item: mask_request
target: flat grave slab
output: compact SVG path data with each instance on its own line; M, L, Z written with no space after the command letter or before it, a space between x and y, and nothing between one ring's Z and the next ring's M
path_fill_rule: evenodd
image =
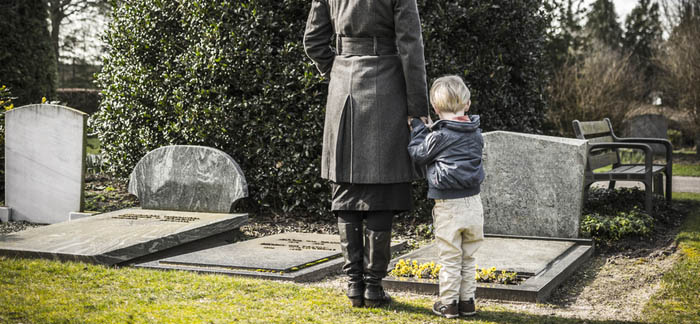
M503 270L517 272L519 277L525 279L516 285L508 285L493 283L478 283L477 292L477 298L482 298L534 302L544 301L554 289L573 273L580 265L591 257L594 248L592 240L563 238L508 236L504 235L486 235L486 239L476 254L476 261L479 268L489 268L494 267L499 271ZM438 280L406 278L397 278L389 276L383 280L386 287L390 289L438 294ZM389 271L401 259L415 260L421 263L434 262L438 263L438 253L436 244L431 244L394 259L390 264Z
M229 244L222 245L178 255L173 255L155 260L147 260L135 263L136 267L167 270L180 270L256 277L268 279L284 280L300 282L317 280L330 273L337 272L342 266L343 260L338 236L328 234L298 233L290 232ZM405 243L392 243L392 249L404 248Z
M111 265L119 263L186 243L236 229L247 222L248 214L227 214L153 210L135 208L106 213L68 222L55 224L0 236L0 255L19 257L33 257L86 262Z

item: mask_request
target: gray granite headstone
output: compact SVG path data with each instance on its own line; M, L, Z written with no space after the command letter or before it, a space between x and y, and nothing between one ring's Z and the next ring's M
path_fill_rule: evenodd
M228 213L236 201L248 195L247 184L241 168L229 155L222 151L210 147L182 145L175 145L158 148L145 155L138 163L131 174L128 191L138 197L142 208L187 211Z
M45 226L5 235L0 235L0 255L27 257L35 257L88 262L111 265L170 248L175 246L235 229L247 222L247 214L202 213L154 210L135 208L121 210L62 223Z
M657 114L646 114L633 117L627 121L624 131L624 136L627 137L656 138L663 139L667 139L668 124L666 119L663 115ZM661 154L665 153L665 147L660 144L649 144L655 152Z
M15 108L5 113L5 202L12 210L12 220L51 224L69 220L69 213L82 211L83 197L85 158L85 132L87 115L77 110L62 106L45 104L38 104Z
M485 133L484 166L486 177L482 185L481 195L484 206L484 229L486 233L529 236L575 238L579 236L579 228L583 199L582 193L586 158L587 142L583 140L509 132L498 131Z

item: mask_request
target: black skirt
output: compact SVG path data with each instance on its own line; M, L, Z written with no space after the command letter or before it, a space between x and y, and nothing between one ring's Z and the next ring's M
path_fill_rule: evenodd
M337 183L331 183L332 199L331 211L393 211L397 213L412 210L412 188L411 183L369 184Z

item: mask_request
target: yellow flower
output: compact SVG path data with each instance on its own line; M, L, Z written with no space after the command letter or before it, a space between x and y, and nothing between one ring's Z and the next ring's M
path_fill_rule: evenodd
M41 102L42 104L46 103L47 100L46 97L42 97L42 101Z
M14 104L10 104L10 105L5 107L5 110L8 111L14 108Z

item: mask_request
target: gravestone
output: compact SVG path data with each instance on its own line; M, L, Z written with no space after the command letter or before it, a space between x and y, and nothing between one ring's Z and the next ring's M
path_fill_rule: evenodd
M627 137L655 138L664 139L668 139L667 136L668 124L665 116L658 114L646 114L633 117L627 121L624 130L624 136ZM655 153L660 154L665 154L665 147L661 144L649 144Z
M138 197L142 208L154 209L228 213L231 209L234 202L248 194L246 181L242 171L238 164L227 154L211 147L180 145L160 147L145 155L138 163L131 174L128 191Z
M570 238L578 237L583 198L583 189L587 144L584 140L500 131L484 133L484 149L483 160L486 176L481 188L481 196L484 207L484 232L492 234Z
M247 196L247 187L244 175L234 160L224 152L212 148L196 146L169 146L152 151L139 161L130 179L129 188L142 199L140 206L153 209L126 209L84 218L67 223L55 224L31 230L0 236L0 255L22 256L84 261L105 264L115 264L236 229L248 220L247 214L229 214L232 205L238 200ZM163 210L169 207L180 210Z
M206 213L135 209L121 210L80 219L74 221L55 224L0 236L0 255L23 257L32 257L85 262L110 265L119 263L162 250L238 228L247 221L247 214Z
M299 282L316 280L330 273L339 271L343 262L338 235L306 233L297 233L289 232L228 244L217 244L213 247L184 253L169 253L170 255L149 260L136 261L134 266L144 268L193 271L247 276L271 279L295 281ZM405 246L404 242L395 243L391 244L394 251ZM183 246L184 251L188 248Z
M591 258L594 250L593 241L584 239L566 239L506 236L487 234L482 245L475 254L477 266L481 269L496 268L497 272L503 271L516 272L520 282L515 285L494 283L478 283L476 292L477 298L482 298L530 302L541 302L546 300L553 290L563 282L582 264ZM438 279L420 279L388 276L383 282L385 287L397 290L437 294L439 288ZM388 270L393 269L395 264L400 260L415 260L420 264L434 262L439 265L437 246L432 244L393 259Z
M5 204L12 209L11 215L13 220L50 224L57 223L69 220L69 213L81 211L83 206L83 198L85 159L85 131L87 115L77 110L62 106L45 104L36 104L16 108L5 112Z

